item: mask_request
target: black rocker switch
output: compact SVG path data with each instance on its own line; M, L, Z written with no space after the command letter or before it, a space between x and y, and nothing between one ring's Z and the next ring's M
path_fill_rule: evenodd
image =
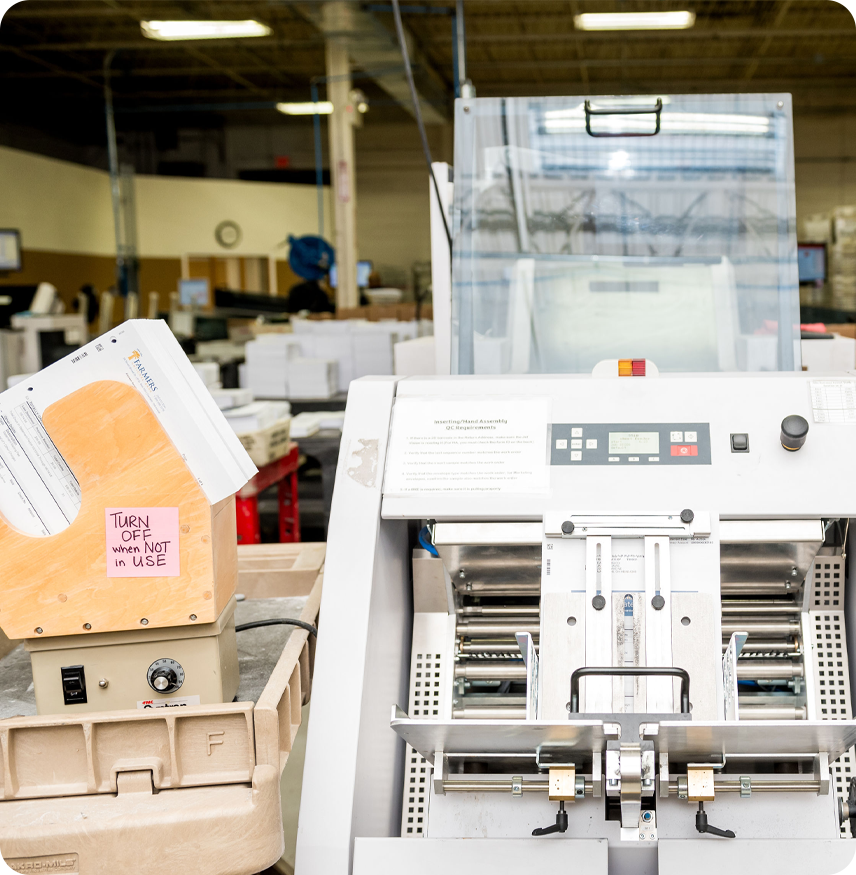
M82 704L87 703L85 675L83 664L75 666L61 667L61 678L65 705Z
M749 452L749 447L748 434L744 433L735 433L731 435L731 450L733 453L740 452Z

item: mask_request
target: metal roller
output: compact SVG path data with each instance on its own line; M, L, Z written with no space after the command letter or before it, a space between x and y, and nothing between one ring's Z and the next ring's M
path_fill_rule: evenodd
M740 700L739 705L739 720L806 720L806 706L794 706L788 707L745 704Z
M772 653L793 654L797 653L799 648L796 640L768 640L753 638L746 641L742 649L742 653ZM723 653L727 648L728 642L724 641L722 645Z
M800 635L800 626L799 622L776 621L772 622L765 622L756 620L738 621L730 619L722 622L722 632L723 638L728 638L734 632L746 631L751 636L757 635L766 636L777 636L786 637Z
M787 602L736 600L734 601L722 601L722 615L729 615L776 615L783 614L796 615L800 613L800 606L792 602Z
M538 605L533 605L529 606L523 605L479 605L477 606L466 606L461 608L457 611L458 615L467 617L474 616L515 616L538 617L540 614L540 609Z
M482 640L477 640L473 641L466 641L460 644L458 650L460 655L468 657L486 657L497 654L507 655L510 657L519 655L519 651L516 642L512 644L483 642ZM537 644L535 647L537 653L539 648Z
M804 665L790 660L742 659L737 662L737 679L782 679L789 680L796 677L804 677Z
M474 707L466 706L462 708L455 708L452 716L456 719L501 719L524 720L526 715L526 707Z
M456 635L466 637L489 637L501 637L514 638L516 632L528 632L534 636L538 636L540 631L540 624L535 624L530 621L525 623L461 623L456 628Z
M527 675L525 665L521 662L501 662L497 660L459 663L455 665L455 677L469 679L525 679Z

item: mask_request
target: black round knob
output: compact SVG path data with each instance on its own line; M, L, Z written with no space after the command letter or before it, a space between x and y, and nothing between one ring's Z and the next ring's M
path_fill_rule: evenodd
M176 689L178 685L176 673L171 669L158 669L152 675L150 679L150 685L159 692L170 692Z
M567 535L571 535L574 531L575 527L572 521L564 521L561 526L561 530L563 534Z
M603 610L606 604L605 596L599 595L594 596L592 600L592 605L594 609L598 611Z
M663 609L665 605L665 600L663 596L657 593L652 599L651 603L653 608L658 611Z
M786 450L793 451L797 451L804 445L809 429L809 425L806 419L799 415L789 415L782 420L781 427L781 433L780 438L782 445Z
M690 509L685 509L681 511L680 516L681 521L687 524L691 523L694 518L694 512Z

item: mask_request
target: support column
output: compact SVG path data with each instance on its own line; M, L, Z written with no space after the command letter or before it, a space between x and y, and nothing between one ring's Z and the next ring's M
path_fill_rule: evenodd
M350 100L351 83L348 53L345 44L334 39L326 42L327 95L334 108L329 120L330 168L333 193L335 224L335 243L338 285L336 292L336 307L349 308L358 306L359 302L356 274L356 210L355 165L353 129L355 109ZM327 6L340 6L338 2Z

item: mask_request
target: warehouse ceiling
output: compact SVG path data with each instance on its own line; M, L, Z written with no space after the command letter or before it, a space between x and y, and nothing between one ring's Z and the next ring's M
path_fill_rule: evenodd
M199 126L222 124L224 119L269 123L272 101L308 101L311 80L325 73L325 38L318 3L268 0L26 0L8 11L0 27L0 76L3 80L5 120L36 127L78 142L103 142L103 93L105 62L109 64L120 128L155 127L167 112ZM846 8L831 0L469 0L465 1L467 72L480 96L502 95L768 91L791 91L798 112L834 112L856 104L856 26ZM408 110L399 101L404 92L394 81L402 71L388 65L398 59L389 2L350 3L361 24L348 34L357 81L373 106L366 123L409 119ZM450 117L454 93L452 24L453 0L402 1L403 19L412 39L418 87L433 122ZM254 39L159 43L141 36L140 20L173 18L258 19L273 28L270 36ZM684 8L696 12L696 25L688 30L628 32L587 32L574 30L574 14L593 11L643 11ZM380 73L372 58L384 58Z

